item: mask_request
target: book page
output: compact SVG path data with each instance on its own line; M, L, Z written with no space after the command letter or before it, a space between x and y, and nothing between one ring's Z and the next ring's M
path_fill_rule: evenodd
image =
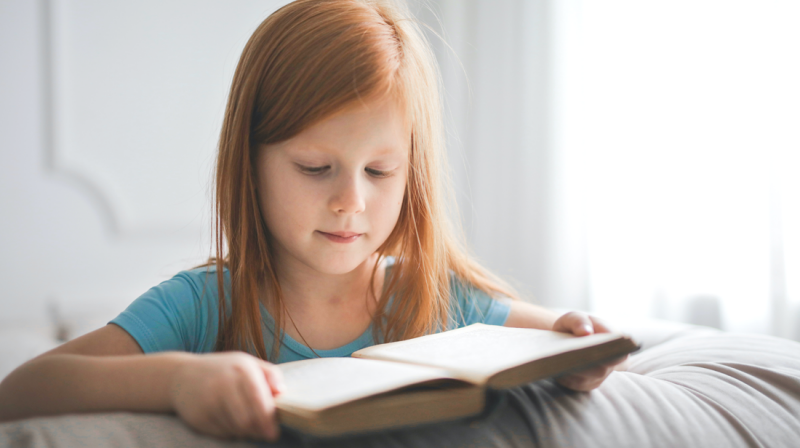
M276 397L276 402L279 407L286 405L311 411L316 411L398 388L431 380L453 378L445 371L440 369L404 364L362 359L346 358L319 358L278 364L284 376L287 390Z
M463 328L404 341L373 346L358 351L352 356L374 359L379 359L434 366L450 370L454 375L478 384L484 384L490 376L511 367L559 353L598 344L619 338L620 334L608 333L579 337L564 333L543 330L512 328L480 324L474 324Z

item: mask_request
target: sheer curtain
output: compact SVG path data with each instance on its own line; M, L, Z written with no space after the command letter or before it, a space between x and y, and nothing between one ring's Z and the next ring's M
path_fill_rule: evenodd
M709 0L642 1L638 0L442 0L427 2L441 19L420 15L436 29L442 29L448 48L435 37L447 96L451 160L468 238L478 257L497 273L512 280L527 298L548 306L584 309L606 316L631 319L655 317L715 326L726 330L763 332L800 340L800 143L800 3L792 1L749 2Z
M659 2L606 0L561 3L554 10L557 94L553 111L561 140L553 148L561 160L559 191L577 212L565 217L584 235L590 308L599 314L632 317L651 316L716 326L727 330L762 332L800 340L800 105L800 3L787 1L741 2L702 0Z

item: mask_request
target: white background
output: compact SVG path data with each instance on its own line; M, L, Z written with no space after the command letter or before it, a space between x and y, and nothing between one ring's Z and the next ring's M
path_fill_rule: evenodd
M502 0L441 0L428 2L445 31L428 10L415 6L420 18L445 37L452 50L432 36L442 69L447 98L450 157L466 232L477 256L531 299L549 306L590 309L605 315L660 317L800 338L798 284L800 247L798 103L799 11L794 2ZM114 316L146 289L207 257L210 251L208 219L214 151L231 76L242 47L255 27L283 1L141 1L137 2L0 0L0 284L0 325L53 321L53 309L61 316Z

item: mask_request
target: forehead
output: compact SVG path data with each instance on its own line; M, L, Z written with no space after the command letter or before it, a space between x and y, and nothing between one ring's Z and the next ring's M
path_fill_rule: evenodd
M406 153L409 149L411 136L411 125L401 104L392 98L387 98L354 103L312 125L294 137L286 141L286 148L295 151L338 152L368 151L372 154Z

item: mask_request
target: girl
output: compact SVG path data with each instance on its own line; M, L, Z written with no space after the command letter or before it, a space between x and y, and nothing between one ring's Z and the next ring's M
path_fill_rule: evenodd
M373 343L401 340L476 322L570 332L577 335L608 331L599 321L577 312L558 317L543 309L514 299L514 292L467 256L449 227L440 180L445 152L437 68L429 46L406 10L385 0L299 0L276 11L261 24L245 47L234 77L220 139L216 175L216 257L203 267L180 273L142 295L107 326L69 342L21 366L0 384L0 420L73 412L128 411L175 412L192 428L211 435L277 439L278 434L273 397L284 387L276 363L319 356L344 356ZM597 387L611 371L613 364L558 379L566 387L584 391Z

